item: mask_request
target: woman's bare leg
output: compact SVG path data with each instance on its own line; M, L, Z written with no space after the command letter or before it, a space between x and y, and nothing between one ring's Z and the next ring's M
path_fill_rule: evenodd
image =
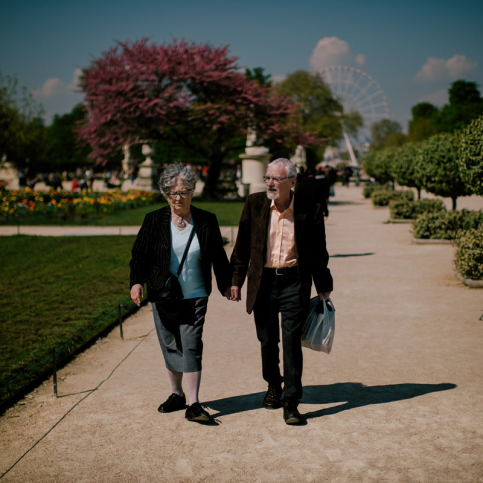
M198 396L201 378L201 370L196 372L190 372L185 374L188 386L189 392L189 406L199 401Z
M182 383L183 373L168 369L167 368L172 390L172 393L176 394L182 397L184 393L182 387Z

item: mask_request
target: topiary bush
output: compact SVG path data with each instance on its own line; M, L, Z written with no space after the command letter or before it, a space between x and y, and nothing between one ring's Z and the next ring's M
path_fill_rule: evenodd
M394 190L388 186L383 189L377 190L372 193L371 198L374 206L388 206L391 200L405 200L410 201L414 200L414 192L410 190Z
M446 211L443 201L438 199L426 199L414 201L410 201L405 199L397 200L391 200L389 207L390 207L390 215L392 219L415 219L421 214L429 212L437 212Z
M483 227L466 231L461 233L457 240L455 258L455 267L464 278L475 280L483 280Z
M382 189L382 190L390 188L388 185L370 184L363 187L363 194L364 198L368 199L372 197L373 192L377 191Z
M452 240L457 238L459 234L465 231L483 227L483 211L478 211L461 210L463 211L440 212L426 213L418 217L413 226L413 233L415 238Z

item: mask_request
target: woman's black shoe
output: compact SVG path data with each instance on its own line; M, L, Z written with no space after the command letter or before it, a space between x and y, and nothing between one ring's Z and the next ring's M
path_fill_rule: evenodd
M195 402L186 409L185 418L191 421L207 422L211 420L211 416L203 407L199 402Z
M169 397L164 403L159 406L158 411L162 413L168 413L184 409L186 408L186 399L185 395L181 396L173 393Z

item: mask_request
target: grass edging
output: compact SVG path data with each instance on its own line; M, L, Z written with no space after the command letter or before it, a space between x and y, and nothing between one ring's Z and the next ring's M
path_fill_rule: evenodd
M458 270L455 269L454 271L458 279L460 280L466 285L471 288L483 288L483 280L479 280L465 279Z
M98 339L102 338L119 325L119 319L116 313L114 320L98 332L82 343L77 347L57 361L57 370L60 370L73 360L75 356L83 352L95 344ZM36 377L8 398L0 403L0 415L1 415L26 395L52 376L53 372L53 366ZM140 306L134 305L123 313L123 323L129 317L148 304L147 298L143 301L142 301Z

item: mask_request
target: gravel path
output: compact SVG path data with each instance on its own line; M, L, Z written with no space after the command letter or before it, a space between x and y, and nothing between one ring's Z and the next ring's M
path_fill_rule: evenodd
M338 188L327 226L330 267L335 278L336 335L331 356L304 350L304 397L299 409L307 416L307 424L295 428L284 424L281 410L267 411L260 407L266 386L261 376L260 354L252 317L245 314L244 303L229 302L216 293L210 299L204 336L205 348L201 398L217 421L209 427L186 421L183 413L159 414L156 407L167 397L169 385L153 325L150 306L144 308L124 323L125 341L120 341L117 329L59 372L59 399L53 399L50 380L0 417L0 475L16 464L1 480L7 482L227 482L303 482L320 481L343 482L464 482L483 481L483 384L482 357L483 335L483 290L467 288L454 276L452 262L454 247L446 245L412 245L409 225L387 225L388 209L374 209L369 201L362 199L360 188ZM467 198L468 208L482 203Z

